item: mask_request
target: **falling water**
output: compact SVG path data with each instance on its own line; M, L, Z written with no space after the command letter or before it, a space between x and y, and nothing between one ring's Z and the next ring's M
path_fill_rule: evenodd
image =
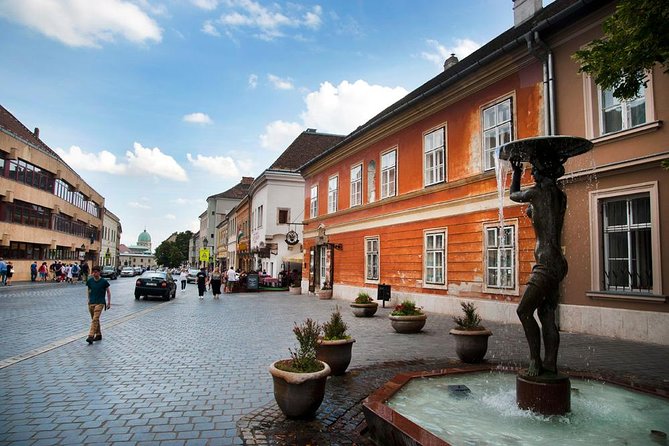
M506 181L509 173L512 169L509 161L500 159L499 153L501 146L497 150L495 158L495 169L499 202L498 212L500 232L500 237L502 236L504 223L504 216L503 212L504 202L504 193L507 187Z

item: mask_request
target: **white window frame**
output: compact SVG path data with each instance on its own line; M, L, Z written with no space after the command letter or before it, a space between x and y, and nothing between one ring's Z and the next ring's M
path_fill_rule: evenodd
M312 185L310 189L310 218L314 218L318 216L318 185Z
M380 236L369 236L364 238L365 266L364 276L365 278L365 283L369 283L376 284L380 283ZM373 271L374 265L376 268L376 278L373 277ZM377 249L374 251L374 247ZM369 274L371 270L372 274Z
M423 134L423 164L424 186L429 186L435 184L446 182L447 160L447 154L446 150L447 134L446 123L442 126L429 130ZM432 142L433 137L439 133L441 133L442 140L441 144ZM438 161L441 156L441 162Z
M641 133L657 129L662 125L656 119L654 101L654 90L653 73L647 72L647 81L645 89L645 113L646 119L645 123L636 126L607 133L603 133L602 98L602 93L601 89L590 76L584 73L583 78L584 112L585 120L585 137L595 143L618 139L627 137L632 134Z
M638 97L630 100L621 100L612 96L613 100L617 102L607 107L604 106L604 96L607 91L611 91L611 96L613 90L604 90L599 86L597 87L598 107L598 114L600 134L603 136L609 135L628 130L645 125L649 122L648 117L648 105L647 97L649 92L647 87L641 87L642 97ZM605 112L613 110L619 108L621 113L621 128L607 131L605 131ZM637 124L631 124L631 113L630 108L642 102L643 101L645 121Z
M256 214L257 221L256 226L258 229L263 227L263 205L259 205L257 209Z
M350 207L358 206L362 204L362 195L363 173L363 164L357 164L352 167L350 173ZM355 174L357 170L360 174Z
M380 185L380 199L383 199L395 196L397 193L397 148L392 149L381 153L380 166L381 166ZM390 154L393 154L393 164L384 164L384 160L388 160Z
M626 299L653 300L660 300L664 302L664 297L658 297L663 295L662 280L661 242L660 237L661 231L659 215L659 204L658 181L653 181L610 188L589 192L589 198L591 259L591 292L587 293L590 297L605 297L622 296ZM621 292L606 290L603 285L604 266L603 215L601 208L601 203L609 199L631 196L640 194L649 194L650 200L651 246L653 286L649 293L637 292Z
M436 228L432 229L428 229L423 231L423 280L423 288L443 289L447 289L447 246L448 240L446 228ZM442 237L442 245L441 249L435 248L429 249L428 238L440 236ZM430 269L437 271L437 270L441 269L442 281L433 280L429 282L430 274ZM435 265L429 266L428 263L433 254L436 254L440 252L441 261L441 265Z
M514 140L515 128L514 122L515 112L514 113L515 101L513 95L508 95L486 105L481 108L481 138L483 163L482 163L484 171L495 169L495 154L498 147L507 142ZM509 119L499 119L499 111L508 101ZM494 111L494 122L490 125L486 125L486 112ZM488 133L494 134L495 140L495 145L490 147L486 147ZM507 126L509 127L509 141L502 140L501 137L504 133L500 131Z
M328 213L335 213L338 209L338 199L339 179L338 175L333 175L328 180Z
M513 258L511 262L513 286L502 286L498 283L492 286L488 281L488 270L490 266L488 262L488 251L492 249L498 252L496 258L497 264L495 267L498 271L498 278L500 277L499 270L502 269L500 261L501 251L500 253L499 238L496 246L490 246L488 242L488 237L489 231L495 231L498 236L500 227L499 221L484 224L483 229L483 269L484 273L483 282L483 291L489 293L511 295L519 295L519 272L518 249L518 220L504 220L504 228L513 228L512 246L503 248L511 250L511 254Z

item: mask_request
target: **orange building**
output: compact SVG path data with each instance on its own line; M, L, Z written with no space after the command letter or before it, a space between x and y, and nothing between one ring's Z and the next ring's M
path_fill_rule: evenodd
M516 25L458 63L454 56L445 62L446 70L371 119L319 157L302 167L305 182L305 264L311 292L332 283L334 297L351 300L363 289L376 295L377 284L390 284L394 301L410 298L429 311L457 314L462 300L475 300L484 319L518 323L515 310L534 262L534 233L524 207L508 201L508 189L500 199L495 172L495 149L513 139L561 133L589 137L583 111L589 100L583 98L584 82L570 56L601 28L601 18L611 13L610 1L579 2L558 0L544 8L534 9L537 2L515 1ZM566 223L563 243L569 260L573 238L587 216L588 203L577 196L569 198L570 214L579 214L573 223ZM582 274L571 267L564 286L580 296L563 298L563 304L602 306L586 300ZM641 151L650 164L668 149L657 141ZM590 291L590 261L578 263L576 268L588 268L587 287ZM657 168L646 171L654 177L666 179L666 173ZM565 187L569 194L576 193L578 181ZM533 183L529 173L523 177L525 186ZM652 289L664 303L661 288ZM586 241L572 245L588 250ZM608 157L597 147L595 157ZM659 138L658 124L649 124ZM656 72L666 87L666 75ZM621 335L599 329L598 334ZM500 206L503 206L503 222L500 226ZM618 158L630 155L622 150Z

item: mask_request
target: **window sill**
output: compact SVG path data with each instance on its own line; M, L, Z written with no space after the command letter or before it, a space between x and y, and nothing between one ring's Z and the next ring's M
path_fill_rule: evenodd
M613 300L633 302L665 303L668 296L646 293L613 292L599 291L590 291L585 294L592 299L601 300Z
M438 284L424 283L422 286L422 288L426 289L430 289L447 290L448 288L449 287L445 284Z
M662 121L655 121L628 129L603 135L592 139L591 141L595 144L604 144L615 141L629 138L641 134L650 132L659 129L663 123Z

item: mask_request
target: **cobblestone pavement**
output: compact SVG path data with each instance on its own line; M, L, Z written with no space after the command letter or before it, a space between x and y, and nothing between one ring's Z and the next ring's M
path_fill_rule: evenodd
M399 371L443 368L453 363L454 345L447 332L453 326L449 316L430 314L424 332L416 335L394 334L386 317L390 310L381 308L374 319L353 318L344 302L319 300L311 295L293 296L285 292L225 295L216 302L209 296L201 303L192 284L172 302L135 300L133 295L134 279L112 280L112 309L102 315L103 340L90 346L84 342L89 323L84 286L57 284L18 284L0 290L0 445L233 445L341 445L366 444L360 401ZM292 325L309 317L323 322L338 303L355 341L349 374L329 379L325 399L315 419L306 423L286 420L274 403L268 366L274 360L288 357L288 349L295 347ZM565 333L561 337L560 364L569 369L594 371L669 390L669 347ZM487 359L509 365L524 365L527 346L519 325L486 324L493 332Z

